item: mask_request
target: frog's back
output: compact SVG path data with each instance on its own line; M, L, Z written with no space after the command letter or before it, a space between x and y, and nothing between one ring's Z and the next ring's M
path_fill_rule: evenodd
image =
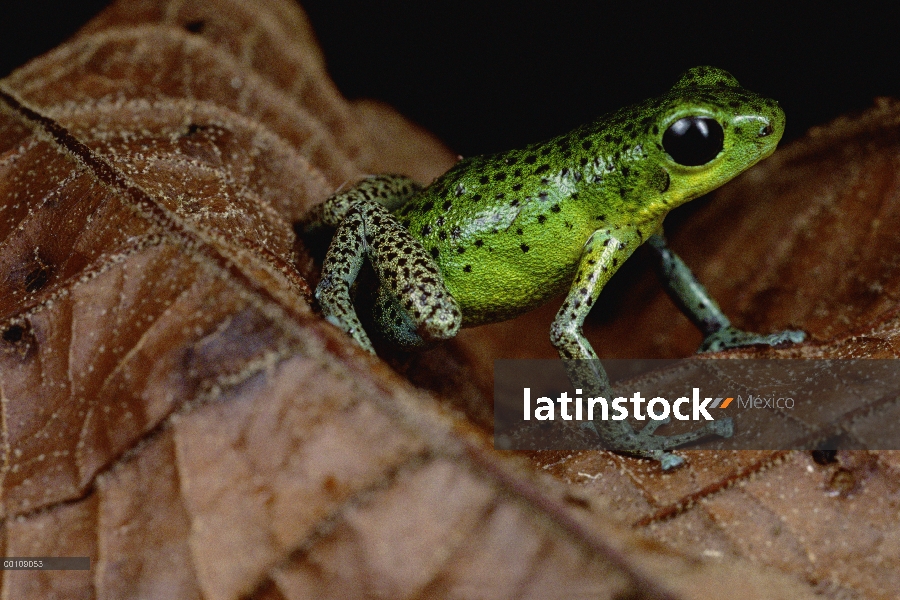
M447 287L462 307L465 326L502 320L530 310L567 289L572 280L585 243L595 231L632 227L644 238L655 232L669 210L716 187L774 149L773 141L759 139L745 115L768 114L779 133L783 128L783 114L774 102L740 88L732 77L723 71L701 67L690 71L666 94L609 114L558 137L517 150L462 160L398 212L399 220L436 260ZM663 147L663 135L677 119L699 114L719 122L728 133L720 158L707 165L676 163Z

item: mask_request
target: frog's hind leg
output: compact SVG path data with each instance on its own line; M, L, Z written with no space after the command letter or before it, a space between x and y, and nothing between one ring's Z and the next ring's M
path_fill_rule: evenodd
M305 234L326 226L338 227L353 207L360 203L371 202L380 204L392 212L403 206L421 190L421 186L410 178L400 175L387 174L374 176L364 179L346 191L334 194L307 212L300 220L301 229Z
M704 287L696 278L687 266L668 246L662 235L653 235L648 240L648 244L659 257L659 275L667 292L674 302L701 332L705 338L697 352L708 352L759 344L774 346L785 343L801 343L806 337L805 332L797 330L787 330L770 334L759 334L743 331L733 327L730 321Z
M462 320L462 314L456 301L445 286L438 266L434 259L414 237L381 204L367 203L360 206L366 226L366 240L369 256L380 281L379 297L373 312L379 327L391 341L407 347L421 347L431 342L452 338L458 333Z
M399 298L395 297L389 289L382 285L378 287L371 311L371 318L377 325L382 337L392 346L407 350L423 349L428 347L429 343L419 335L417 324L402 306Z
M435 261L390 212L403 206L422 188L408 177L396 175L381 175L366 179L347 191L332 196L309 212L301 221L301 229L308 233L324 226L337 226L336 231L323 263L323 277L316 290L316 295L326 319L350 334L365 349L374 353L372 345L360 322L352 301L350 290L366 257L370 260L380 280L379 305L382 309L379 323L395 341L416 341L412 345L453 337L461 325L461 311L444 284ZM399 316L403 327L397 326Z
M380 296L389 295L392 300L379 300L380 305L403 311L399 328L395 311L382 311L378 324L394 342L419 337L408 345L417 346L455 336L461 326L462 316L457 303L444 285L437 263L381 203L365 200L357 203L346 212L323 263L323 278L316 290L316 296L327 319L350 334L366 350L374 352L371 342L360 324L350 294L350 289L367 255L380 280Z

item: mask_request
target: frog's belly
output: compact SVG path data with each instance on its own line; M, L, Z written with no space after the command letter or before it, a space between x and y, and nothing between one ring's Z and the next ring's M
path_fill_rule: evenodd
M489 253L481 260L466 261L458 257L452 257L439 261L445 284L460 306L463 316L463 326L471 326L506 320L529 311L543 304L555 296L568 290L574 277L577 261L568 256L539 257L536 251L531 258L517 246L517 253L497 252ZM569 254L564 249L560 249L560 254Z

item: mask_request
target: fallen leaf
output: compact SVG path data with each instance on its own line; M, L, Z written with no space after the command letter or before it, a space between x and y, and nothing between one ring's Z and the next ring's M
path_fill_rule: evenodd
M484 392L503 335L529 320L466 333L458 343L417 359L388 356L398 372L362 352L310 308L310 259L292 231L294 220L340 186L375 171L405 172L426 181L452 164L453 155L383 105L345 102L328 79L306 17L289 1L122 0L113 4L70 41L0 81L0 390L2 402L2 537L5 556L91 556L91 571L1 571L3 597L32 598L574 597L713 598L726 588L731 598L805 598L817 591L869 593L891 576L889 516L897 461L889 454L840 454L835 463L813 467L805 454L692 455L692 468L662 476L654 465L603 452L525 458L492 450ZM841 347L851 356L862 334L882 353L894 348L891 303L877 299L838 314L838 326L807 311L776 301L760 313L726 299L725 308L763 328L789 321L819 336L810 353ZM861 545L875 540L881 562L865 563ZM765 269L792 269L790 251ZM837 529L845 517L846 546L815 514ZM794 289L783 280L761 277L765 288ZM865 275L893 293L890 269L885 276ZM761 548L778 541L788 551L775 558ZM796 515L794 496L811 502L812 510ZM701 275L717 293L723 283L701 268ZM680 356L684 347L647 336ZM535 340L546 339L546 328L531 327ZM588 475L565 482L574 466ZM443 385L440 397L423 390ZM840 301L854 298L850 283Z

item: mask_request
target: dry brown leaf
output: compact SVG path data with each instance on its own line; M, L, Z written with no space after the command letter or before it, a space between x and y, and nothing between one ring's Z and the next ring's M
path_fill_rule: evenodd
M650 464L600 452L518 458L494 452L482 425L489 423L490 359L502 356L511 332L536 355L546 351L546 311L512 323L465 333L457 343L410 361L392 357L397 368L468 413L454 412L362 352L310 310L307 257L298 251L291 223L340 185L372 172L401 171L426 181L452 164L452 155L390 110L373 103L347 103L332 86L305 17L288 0L123 0L110 7L67 44L25 66L0 84L0 391L2 395L2 536L6 556L90 555L91 572L1 571L3 598L166 598L478 597L705 598L804 598L818 591L879 596L895 574L896 459L889 453L840 455L837 463L820 467L803 454L693 454L691 468L663 476ZM888 156L895 107L869 118L871 131L884 131L884 145L849 144L860 122L843 124L781 154L720 197L715 206L733 212L752 187L766 216L783 205L785 230L768 232L781 249L752 264L744 246L711 249L701 274L729 311L761 329L789 323L809 328L822 343L805 347L808 355L894 354L896 281L891 244L892 178L851 188L884 199L873 214L854 212L850 222L879 218L881 239L854 238L867 260L825 271L803 288L812 261L797 244L815 229L844 235L839 176L819 178L817 151L865 181L874 156ZM668 328L672 338L654 337L669 308L655 300L597 336L640 322L652 347L680 356L691 344L686 328ZM697 216L706 232L724 222L757 235L752 216L737 219ZM809 185L831 181L833 195L811 196ZM789 212L791 190L810 210ZM855 293L876 286L874 296L858 304ZM822 288L843 292L819 304ZM646 284L637 282L629 292L648 296ZM572 483L553 481L534 464Z

